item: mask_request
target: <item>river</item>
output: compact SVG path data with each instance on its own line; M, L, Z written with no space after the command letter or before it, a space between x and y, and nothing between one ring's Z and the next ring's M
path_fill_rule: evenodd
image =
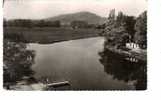
M122 79L116 78L115 79L115 75L112 74L114 73L110 73L107 71L108 67L106 63L106 65L100 62L105 58L102 58L99 53L104 51L104 38L102 37L94 37L96 38L92 38L73 40L67 41L54 43L52 44L46 44L30 43L27 48L33 50L35 50L36 54L35 58L35 62L32 66L32 68L35 72L35 77L40 80L44 77L46 77L52 82L69 81L71 85L72 86L67 86L56 88L54 89L57 90L131 90L135 89L134 83L135 79L126 81ZM114 63L113 66L116 66L117 63ZM120 71L122 72L122 70L118 69L115 70ZM110 59L109 62L107 61L109 63L110 63Z

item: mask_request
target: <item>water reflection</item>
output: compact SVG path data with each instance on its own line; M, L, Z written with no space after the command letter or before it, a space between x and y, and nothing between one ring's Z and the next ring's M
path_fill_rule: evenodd
M4 43L3 50L4 48L3 57L3 68L4 72L3 76L4 86L10 87L9 86L9 85L17 83L17 81L24 80L22 79L26 77L30 77L30 81L35 79L31 76L35 73L34 72L31 68L31 65L34 63L35 53L33 50L28 50L26 44L21 42L14 42L8 39L4 39Z
M99 61L100 56L98 54L99 51L102 51L103 48L104 38L100 37L95 37L97 38L82 39L78 40L74 40L57 43L45 45L39 44L32 44L28 45L28 49L35 50L36 52L35 63L32 67L35 72L35 76L37 80L43 83L49 83L65 81L69 81L71 85L70 87L61 87L53 89L55 90L115 90L125 90L134 89L134 86L131 85L119 80L112 79L111 75L107 74L104 72L104 68L100 62Z
M147 81L146 70L146 62L141 61L137 60L137 62L132 62L134 61L127 60L127 58L121 55L115 53L107 49L105 49L101 52L99 52L100 58L101 56L100 61L102 65L103 63L104 69L104 70L107 74L111 74L113 77L113 79L122 80L126 82L133 82L133 86L134 85L136 90L145 90L147 85L146 86Z

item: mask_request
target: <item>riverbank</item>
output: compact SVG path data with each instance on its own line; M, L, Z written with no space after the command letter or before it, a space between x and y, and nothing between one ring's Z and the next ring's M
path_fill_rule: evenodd
M121 55L123 55L130 58L134 58L139 60L144 61L146 62L147 60L147 51L145 50L140 49L140 50L129 49L125 50L122 49L118 49L114 47L106 45L105 48L106 49L107 49L113 52L117 53ZM138 53L138 51L139 51L139 52Z
M81 28L77 29L65 28L61 27L63 28L45 27L41 28L39 27L29 28L13 27L5 27L4 30L4 35L6 35L10 36L14 35L13 37L13 38L21 38L20 40L25 42L34 43L39 43L44 44L57 42L71 40L80 39L84 38L95 37L100 36L98 35L102 32L101 31L100 29L88 28ZM14 37L14 36L16 36L18 37Z

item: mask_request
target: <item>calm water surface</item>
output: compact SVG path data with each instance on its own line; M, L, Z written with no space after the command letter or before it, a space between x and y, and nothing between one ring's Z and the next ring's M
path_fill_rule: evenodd
M99 54L99 52L103 51L103 48L104 38L100 37L96 37L98 38L91 38L85 39L73 40L62 42L50 44L39 44L33 43L28 45L28 48L36 51L35 63L32 67L35 72L35 76L38 80L42 77L47 77L54 82L64 81L68 81L72 84L71 85L70 87L57 88L58 90L60 89L81 90L100 90L121 89L134 89L133 82L125 82L125 81L114 78L112 74L108 74L104 69L108 69L100 63L101 56Z

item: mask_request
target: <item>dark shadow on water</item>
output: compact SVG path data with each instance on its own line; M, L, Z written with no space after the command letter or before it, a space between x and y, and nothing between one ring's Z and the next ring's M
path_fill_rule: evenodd
M135 81L134 84L136 90L146 90L147 86L147 83L146 62L140 61L138 59L138 62L133 62L129 60L127 60L125 56L121 55L120 55L117 53L115 53L107 49L105 49L101 52L99 52L99 54L101 58L99 59L101 63L104 67L104 71L108 74L112 75L113 77L113 79L122 80L126 82Z

